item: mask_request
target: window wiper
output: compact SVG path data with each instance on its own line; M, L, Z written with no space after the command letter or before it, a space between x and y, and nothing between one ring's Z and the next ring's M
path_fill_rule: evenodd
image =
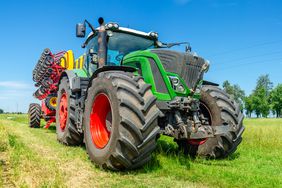
M170 48L174 46L178 46L184 44L186 44L190 46L190 43L188 42L182 42L168 43L163 43L159 41L158 40L157 44L159 48Z

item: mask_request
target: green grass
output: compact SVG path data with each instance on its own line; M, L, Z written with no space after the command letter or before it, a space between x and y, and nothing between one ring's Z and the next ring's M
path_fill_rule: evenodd
M191 160L178 153L176 145L171 138L163 137L158 141L158 147L151 161L141 169L127 172L112 172L103 170L97 167L93 164L89 160L84 147L69 147L59 144L56 140L55 128L51 126L49 130L41 129L32 129L28 128L26 115L0 115L0 174L2 178L0 180L0 187L14 186L19 187L282 187L282 119L245 119L246 132L243 135L243 141L236 152L227 159L221 160L209 160L199 159Z

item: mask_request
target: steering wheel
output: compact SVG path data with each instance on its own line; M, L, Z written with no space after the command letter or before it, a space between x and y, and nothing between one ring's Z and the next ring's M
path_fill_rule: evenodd
M122 53L118 54L115 58L116 60L120 62L122 59L124 55L125 54Z

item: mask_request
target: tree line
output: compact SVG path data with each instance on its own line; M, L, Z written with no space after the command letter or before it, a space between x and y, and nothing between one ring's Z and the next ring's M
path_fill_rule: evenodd
M223 88L226 92L232 96L237 103L239 103L241 110L244 110L247 116L251 118L254 113L257 118L262 117L268 117L271 113L278 118L282 116L282 84L279 84L275 87L273 87L273 84L270 79L268 74L262 75L257 79L256 86L250 95L245 95L244 89L243 91L237 83L233 85L227 81L223 81Z
M2 109L0 109L0 114L24 114L21 112L6 112Z
M279 84L275 87L273 87L273 84L270 79L268 74L262 75L257 79L256 87L249 96L245 95L245 91L241 89L237 83L233 85L227 80L223 82L223 89L234 98L234 99L240 106L241 110L245 112L248 117L252 117L252 114L254 114L258 117L269 117L270 112L277 117L282 117L282 84ZM4 110L0 109L0 114L4 113Z

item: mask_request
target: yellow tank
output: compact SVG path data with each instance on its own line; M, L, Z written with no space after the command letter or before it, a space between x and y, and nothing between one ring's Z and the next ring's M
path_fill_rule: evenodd
M74 55L72 50L68 50L60 60L60 65L68 70L77 69L82 69L83 67L84 60L84 56L82 55L77 59L75 61L74 56Z

